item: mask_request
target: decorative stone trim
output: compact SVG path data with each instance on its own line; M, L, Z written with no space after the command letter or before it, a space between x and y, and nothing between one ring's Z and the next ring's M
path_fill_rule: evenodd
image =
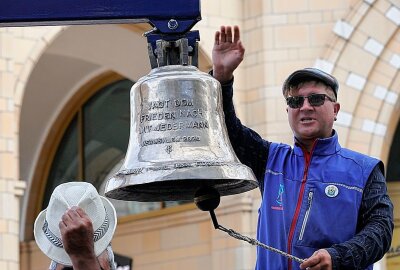
M393 54L393 55L390 60L390 64L394 67L398 69L400 69L400 56L397 54Z
M334 66L335 65L331 62L324 59L322 59L318 58L318 60L317 58L314 64L314 67L324 71L328 73L332 73Z
M385 99L386 102L390 104L394 104L392 105L396 104L398 98L398 94L391 91L390 90L387 94L386 98Z
M377 123L375 127L374 134L381 136L384 136L385 135L387 130L387 126L379 123Z
M388 89L382 86L379 85L375 87L374 93L374 97L378 98L379 99L384 100L388 92Z
M360 91L362 91L364 87L366 82L366 78L361 76L354 73L350 73L348 77L347 76L346 85L347 85L351 87Z
M386 88L382 86L379 85L375 87L374 96L375 97L381 100L386 100L384 101L390 104L396 104L396 102L398 98L398 94L392 91L390 91Z
M363 121L362 130L366 132L375 134L376 135L383 136L385 135L387 130L387 126L383 124L374 122L374 121L367 119L366 119Z
M399 95L396 93L392 91L390 91L386 88L382 86L379 85L375 87L374 96L375 97L382 100L386 100L384 101L390 104L396 104L397 99Z
M397 25L400 25L400 11L397 7L393 6L386 12L385 16L392 21Z
M370 5L371 5L376 1L374 0L364 0L364 2Z
M337 114L337 119L336 124L347 127L350 127L352 122L353 117L351 113L346 112L342 111L339 111L338 116Z
M21 180L17 180L19 181L13 181L14 187L14 195L18 197L22 197L24 195L26 187L26 182Z
M382 52L385 46L376 40L370 37L364 45L364 49L372 54L376 56L379 56Z
M362 130L362 131L370 133L373 133L376 125L377 124L373 121L367 119L363 121Z
M351 35L354 30L354 27L347 22L343 21L344 20L340 20L338 21L337 21L334 27L333 32L339 36L347 40L349 39Z
M15 149L15 144L14 139L7 139L6 142L6 151L11 152L13 152Z

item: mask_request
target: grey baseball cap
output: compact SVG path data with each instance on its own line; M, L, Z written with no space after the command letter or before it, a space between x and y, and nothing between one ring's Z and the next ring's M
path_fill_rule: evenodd
M293 86L297 85L302 82L307 81L315 80L320 81L329 86L333 89L336 99L339 86L338 82L335 77L319 69L315 68L303 68L305 69L298 70L292 73L285 81L283 85L282 90L284 94L288 91L291 86Z

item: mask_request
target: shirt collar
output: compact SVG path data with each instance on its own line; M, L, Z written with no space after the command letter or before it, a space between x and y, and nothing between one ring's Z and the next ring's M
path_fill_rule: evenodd
M316 139L314 147L312 154L314 155L318 155L322 156L331 155L337 152L341 149L341 147L338 141L338 137L337 133L334 129L332 132L332 136L327 138L322 138ZM295 142L294 149L295 154L300 156L304 156L303 149L303 148L296 138L294 138Z

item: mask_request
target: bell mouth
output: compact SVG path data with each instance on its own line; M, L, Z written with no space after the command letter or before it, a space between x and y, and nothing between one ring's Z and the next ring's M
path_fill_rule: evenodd
M193 201L198 190L205 187L211 187L218 191L221 196L226 196L246 192L258 187L258 183L251 169L242 164L235 164L233 165L222 165L217 167L197 168L180 168L169 171L147 172L140 174L119 174L108 180L105 195L110 198L119 200L151 202L154 201Z
M195 197L195 193L201 188L206 187L211 187L217 190L220 194L222 196L232 195L249 191L257 187L257 183L250 180L238 180L216 179L211 179L207 180L201 179L188 179L186 180L173 180L144 184L138 184L130 186L121 187L110 191L104 194L110 198L119 200L148 202L159 201L193 201Z

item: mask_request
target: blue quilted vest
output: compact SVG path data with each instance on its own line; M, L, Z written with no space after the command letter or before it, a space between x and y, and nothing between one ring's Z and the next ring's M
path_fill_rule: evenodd
M308 258L318 249L331 247L334 243L341 243L353 237L356 233L357 219L364 188L370 174L379 161L367 156L341 147L338 142L337 132L330 138L317 140L311 154L305 154L300 146L296 144L294 148L288 145L273 143L270 146L264 182L260 184L263 199L259 211L257 238L261 242L286 252L300 258ZM284 270L299 269L299 263L275 253L258 247L256 267L257 270ZM372 266L366 268L372 270Z

